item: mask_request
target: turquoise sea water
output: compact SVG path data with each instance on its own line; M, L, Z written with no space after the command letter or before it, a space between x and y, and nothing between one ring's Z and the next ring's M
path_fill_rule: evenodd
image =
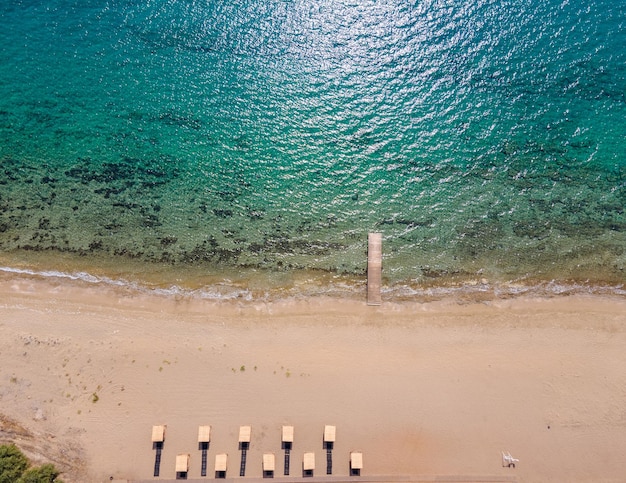
M234 2L201 0L17 0L0 5L0 263L4 272L25 272L166 289L173 286L215 296L362 292L368 231L383 232L385 289L390 297L424 297L439 293L603 291L624 294L626 266L626 3L620 0L472 1L278 0Z

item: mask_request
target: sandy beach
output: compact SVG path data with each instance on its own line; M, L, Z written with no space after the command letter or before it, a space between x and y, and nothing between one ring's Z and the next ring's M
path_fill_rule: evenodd
M349 451L360 450L364 456L363 476L386 475L421 477L456 475L514 477L519 481L624 481L626 429L626 301L619 298L576 296L546 299L514 299L475 303L385 303L380 307L368 307L362 301L318 298L267 303L190 300L138 294L101 286L4 274L0 280L0 373L1 441L14 441L38 462L52 461L63 470L66 482L152 479L155 454L150 439L153 424L167 424L160 479L174 478L176 453L191 454L189 478L200 478L199 425L212 425L207 478L212 478L215 454L229 453L229 477L239 477L240 453L237 440L240 424L253 427L245 477L262 477L261 454L272 451L276 456L278 477L282 478L281 425L295 426L291 474L300 479L303 452L316 452L316 476L325 475L326 455L321 444L324 424L337 425L337 440L333 449L333 475L349 476ZM507 451L520 460L516 468L502 467L501 451Z

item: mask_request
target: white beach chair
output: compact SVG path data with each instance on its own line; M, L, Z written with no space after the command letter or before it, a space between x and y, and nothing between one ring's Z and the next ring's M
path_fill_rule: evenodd
M502 466L512 467L515 468L517 462L519 462L519 459L514 458L509 452L502 452Z

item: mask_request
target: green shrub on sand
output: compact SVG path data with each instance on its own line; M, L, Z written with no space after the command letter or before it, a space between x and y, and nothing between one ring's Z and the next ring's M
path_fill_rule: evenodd
M0 446L0 483L14 483L19 479L29 466L29 463L27 459L14 444Z
M60 472L51 464L45 464L38 467L29 468L30 463L24 454L13 444L7 445L0 445L0 483L64 483L57 478Z

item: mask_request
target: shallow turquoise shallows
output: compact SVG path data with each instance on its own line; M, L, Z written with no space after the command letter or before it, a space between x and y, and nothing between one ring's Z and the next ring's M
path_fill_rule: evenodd
M626 259L626 3L622 0L471 1L279 0L254 1L164 0L16 0L0 5L0 251L4 271L69 274L81 267L99 280L123 280L145 286L178 287L210 293L323 293L334 290L361 290L366 266L367 232L383 233L384 283L390 294L409 296L461 288L479 293L487 287L510 293L540 287L544 290L607 290L624 294Z

